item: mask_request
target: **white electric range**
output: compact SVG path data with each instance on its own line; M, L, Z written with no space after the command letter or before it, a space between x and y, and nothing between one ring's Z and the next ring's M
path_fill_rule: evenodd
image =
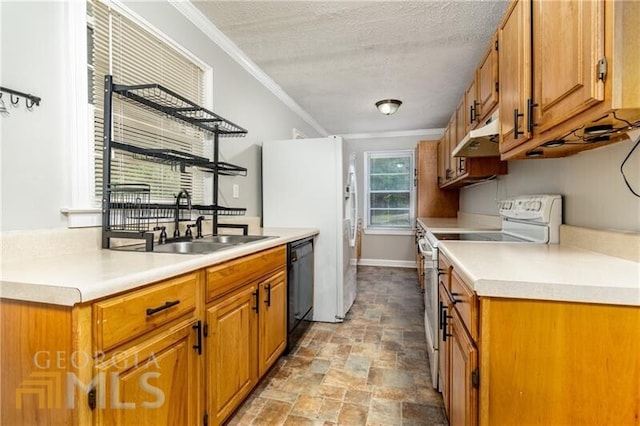
M562 222L562 197L558 195L529 195L519 196L499 201L499 211L501 219L501 229L493 229L466 227L460 228L455 226L435 227L429 227L418 232L418 247L424 261L425 283L424 287L425 317L425 328L433 388L440 389L438 374L438 267L438 245L443 241L472 241L481 244L497 242L554 244L559 243L559 229Z

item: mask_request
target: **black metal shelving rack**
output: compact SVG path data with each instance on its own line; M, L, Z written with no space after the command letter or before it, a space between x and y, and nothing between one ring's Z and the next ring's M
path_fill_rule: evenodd
M164 204L150 203L150 189L148 185L132 184L111 184L111 149L127 150L138 158L165 164L177 165L183 173L187 167L193 167L213 174L213 205L192 205L191 208L201 214L212 215L214 235L218 232L218 215L242 215L247 209L218 206L218 190L219 176L246 176L248 169L228 163L219 161L219 137L242 137L246 135L247 130L200 106L180 95L158 84L128 85L114 84L112 75L105 75L103 149L102 233L102 248L110 248L110 238L145 239L145 250L152 251L154 234L149 229L150 220L169 219L176 208L176 204ZM119 141L112 140L112 107L114 94L144 108L164 115L207 133L213 136L213 160L174 150L144 148Z

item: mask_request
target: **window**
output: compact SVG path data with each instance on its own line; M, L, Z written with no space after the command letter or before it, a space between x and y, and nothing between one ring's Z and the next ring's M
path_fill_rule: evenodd
M366 214L367 226L371 228L389 228L393 229L412 228L414 221L413 151L386 151L382 152L369 152L365 154L366 192Z
M129 85L157 83L176 92L200 105L204 104L204 69L167 42L98 0L90 0L87 10L89 15L87 32L89 53L88 73L90 93L89 102L93 104L95 183L95 193L97 200L102 197L102 148L104 75L111 74L115 83ZM142 109L114 96L112 110L113 140L147 148L172 149L204 157L205 134L154 112ZM151 185L151 197L153 202L171 202L182 187L191 193L194 202L203 203L204 175L191 169L185 171L175 167L153 163L128 152L112 150L112 183L145 183Z

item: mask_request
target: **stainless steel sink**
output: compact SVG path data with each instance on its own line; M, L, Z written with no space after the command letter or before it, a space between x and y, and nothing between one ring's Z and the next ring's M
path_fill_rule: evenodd
M170 242L170 243L154 245L153 252L167 253L190 254L205 254L234 247L232 246L234 245L211 242L197 241L181 241L179 242Z
M201 241L206 242L210 241L216 243L235 245L245 244L247 243L259 241L265 239L272 238L274 237L255 235L216 235L203 238Z
M244 235L216 235L203 238L186 241L177 241L154 245L153 252L165 253L188 254L204 254L218 251L249 243L257 242L266 239L275 238L277 237L266 236Z

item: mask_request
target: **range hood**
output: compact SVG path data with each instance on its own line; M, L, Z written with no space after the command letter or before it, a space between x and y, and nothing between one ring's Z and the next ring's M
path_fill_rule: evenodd
M497 111L485 122L483 126L469 132L454 149L452 152L452 157L483 157L500 156L499 150L498 139L500 127L499 114L499 110L495 110Z

